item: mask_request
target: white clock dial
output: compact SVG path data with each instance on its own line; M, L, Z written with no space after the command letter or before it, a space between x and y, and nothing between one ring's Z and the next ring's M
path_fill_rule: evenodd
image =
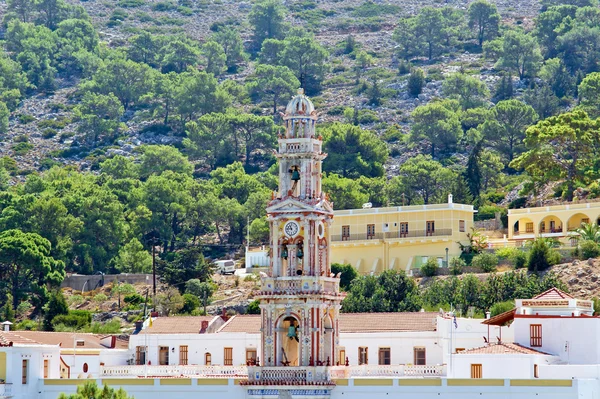
M284 229L285 234L290 237L293 237L297 235L299 231L299 226L296 222L292 221L290 221L285 224Z

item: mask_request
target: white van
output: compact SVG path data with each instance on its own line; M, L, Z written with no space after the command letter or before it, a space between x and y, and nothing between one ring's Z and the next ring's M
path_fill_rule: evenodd
M220 261L215 261L215 268L216 272L223 275L228 274L234 274L235 272L235 262L232 260L218 260Z

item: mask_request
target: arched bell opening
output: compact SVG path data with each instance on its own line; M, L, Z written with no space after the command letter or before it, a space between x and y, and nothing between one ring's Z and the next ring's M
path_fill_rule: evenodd
M277 330L277 353L276 366L299 366L301 340L300 323L297 317L293 316L282 316L279 322Z

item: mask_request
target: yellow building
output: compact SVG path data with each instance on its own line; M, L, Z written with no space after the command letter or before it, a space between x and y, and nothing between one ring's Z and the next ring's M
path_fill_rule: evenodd
M331 229L332 263L352 264L361 274L379 273L387 269L408 270L418 268L430 258L434 257L442 267L448 258L459 256L461 252L459 242L466 245L470 242L467 236L473 226L473 205L454 204L450 194L448 203L443 204L421 205L347 210L335 211Z
M518 209L510 209L508 212L508 241L515 241L518 246L520 241L530 240L536 237L552 237L560 239L564 243L569 242L569 232L578 228L584 223L598 223L600 216L600 202L589 202L585 203L571 203L559 205Z

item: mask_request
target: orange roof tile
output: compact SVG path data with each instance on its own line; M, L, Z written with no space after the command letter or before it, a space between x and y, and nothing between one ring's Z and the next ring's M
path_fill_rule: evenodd
M436 331L436 320L438 313L434 312L401 312L396 313L341 313L339 321L341 333L358 333L381 332L404 331ZM220 328L218 332L233 332L260 333L261 323L260 315L236 315Z
M35 345L60 345L62 349L76 347L82 349L84 348L91 349L107 349L100 341L108 335L91 334L87 333L61 332L31 331L14 331L6 332L2 331L0 334L0 344L7 345L10 341L14 344ZM128 340L123 338L117 338L115 344L115 349L128 349ZM77 347L75 341L84 341L84 347Z
M554 287L534 297L533 299L545 299L549 300L566 299L574 299L574 297Z
M543 352L530 348L514 343L500 343L496 344L491 344L481 347L458 352L459 355L468 354L492 354L496 355L509 354L515 354L538 355L550 355L550 354Z
M153 318L152 327L148 327L138 333L140 334L198 334L201 329L202 321L206 321L209 323L213 320L214 316L177 316L173 317L163 317Z

